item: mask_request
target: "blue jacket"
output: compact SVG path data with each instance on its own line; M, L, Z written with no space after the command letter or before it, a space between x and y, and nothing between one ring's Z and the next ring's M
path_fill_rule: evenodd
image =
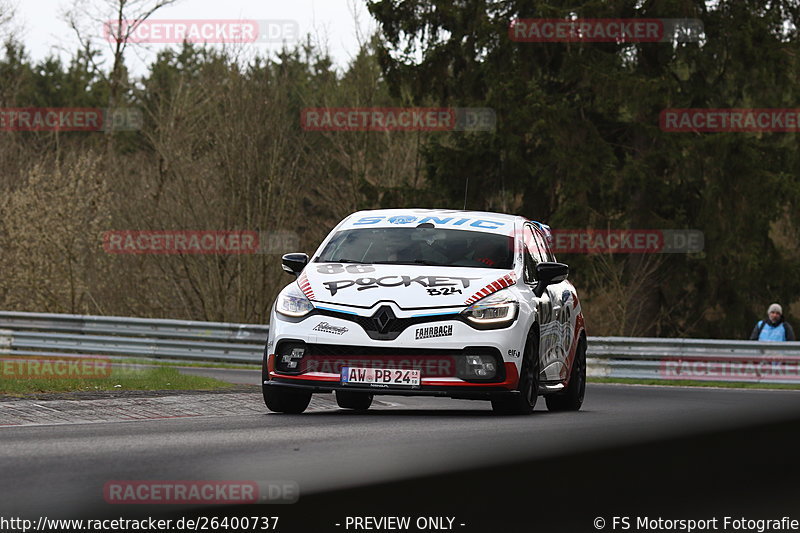
M750 336L750 340L767 341L796 341L793 329L790 324L784 321L782 317L776 324L772 324L769 320L762 320L757 323Z

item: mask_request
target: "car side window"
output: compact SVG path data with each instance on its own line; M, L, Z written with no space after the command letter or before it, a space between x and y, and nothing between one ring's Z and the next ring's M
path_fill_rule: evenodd
M555 262L555 258L550 248L546 238L542 232L537 228L534 231L537 243L544 261L551 262Z
M536 280L536 265L543 261L531 227L526 225L523 230L524 256L524 267L525 283L534 283Z

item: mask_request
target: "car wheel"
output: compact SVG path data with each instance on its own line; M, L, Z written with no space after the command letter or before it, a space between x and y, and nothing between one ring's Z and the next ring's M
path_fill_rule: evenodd
M586 381L586 354L587 346L585 337L581 337L578 344L569 383L566 389L556 394L545 396L546 405L550 411L576 411L580 409L584 400Z
M341 391L335 391L336 399L338 406L342 408L363 411L369 409L373 400L373 395L368 393L361 392Z
M262 387L264 401L267 408L274 412L292 414L298 414L304 412L310 403L312 393L303 391L296 391L277 386L273 386L265 384Z
M499 414L518 415L531 414L537 401L539 388L539 345L538 332L530 332L525 347L519 383L517 390L518 394L497 397L492 399L492 407L495 413Z
M292 390L286 388L273 386L266 383L269 379L267 367L268 357L268 350L265 348L262 364L262 392L265 405L271 411L280 413L297 414L304 412L310 403L312 393L310 392Z

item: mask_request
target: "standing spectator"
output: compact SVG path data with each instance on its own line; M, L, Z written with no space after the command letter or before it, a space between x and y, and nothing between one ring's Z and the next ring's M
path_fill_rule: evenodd
M781 305L774 303L768 307L768 316L767 320L760 320L755 326L750 336L750 340L767 341L796 341L793 329L790 324L784 321Z

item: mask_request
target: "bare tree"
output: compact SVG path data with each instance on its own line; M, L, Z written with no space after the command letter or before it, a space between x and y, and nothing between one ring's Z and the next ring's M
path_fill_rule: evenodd
M122 91L128 88L125 67L125 53L132 41L132 37L141 24L162 8L174 4L180 0L73 0L71 8L66 11L65 18L79 40L81 48L89 50L94 48L99 39L104 38L110 47L113 59L112 66L107 76L98 65L94 65L96 72L106 77L109 84L109 107L115 107L119 102Z
M0 37L4 38L4 39L9 37L12 30L11 25L16 13L16 5L9 0L0 0Z
M0 225L0 233L3 253L0 257L0 269L4 274L0 283L0 292L3 296L3 305L13 309L76 313L102 313L106 311L97 302L104 299L99 296L108 280L103 256L97 253L102 232L110 223L109 199L105 180L99 169L99 157L89 151L83 155L71 157L60 166L51 161L37 165L30 170L25 184L6 194L0 200L0 212L4 213Z
M626 258L608 254L592 254L586 285L591 288L584 298L585 307L602 310L602 312L586 313L594 320L589 326L594 335L638 336L663 326L662 321L667 317L662 313L655 317L648 317L642 311L645 304L647 293L661 274L665 256L657 254L643 254L636 270L627 268Z

